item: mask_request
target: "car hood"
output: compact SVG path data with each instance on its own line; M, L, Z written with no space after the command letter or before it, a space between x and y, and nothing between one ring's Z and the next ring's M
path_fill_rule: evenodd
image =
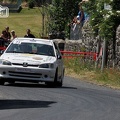
M25 62L34 64L47 63L53 63L56 59L56 57L50 56L39 55L31 54L27 54L13 53L4 53L0 58L3 59L10 61L12 63L21 63Z

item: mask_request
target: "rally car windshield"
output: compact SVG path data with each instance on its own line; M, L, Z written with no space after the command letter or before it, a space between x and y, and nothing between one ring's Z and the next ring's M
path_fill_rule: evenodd
M20 44L13 44L13 43L10 45L6 51L6 53L24 53L35 54L42 55L51 56L55 56L55 55L54 51L53 46L44 44L32 43L26 43L24 42Z

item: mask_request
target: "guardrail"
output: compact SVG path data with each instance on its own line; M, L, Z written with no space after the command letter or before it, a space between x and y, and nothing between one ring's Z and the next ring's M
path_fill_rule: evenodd
M81 52L67 51L60 51L64 59L65 58L70 58L81 57L85 59L86 58L91 57L95 62L97 59L98 53L92 52Z

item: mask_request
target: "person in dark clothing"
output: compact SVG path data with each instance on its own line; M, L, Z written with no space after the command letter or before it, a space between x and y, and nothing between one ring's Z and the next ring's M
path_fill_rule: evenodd
M27 33L24 37L30 38L34 38L36 37L32 34L31 33L30 29L27 29Z
M1 35L0 38L0 46L4 46L5 44L8 45L10 41L9 41L6 30L3 30Z
M0 38L4 40L4 41L8 41L7 35L5 34L7 34L5 30L3 30L1 35Z
M5 29L6 33L5 34L6 39L7 37L7 41L9 41L11 39L11 35L9 31L9 27L7 26Z

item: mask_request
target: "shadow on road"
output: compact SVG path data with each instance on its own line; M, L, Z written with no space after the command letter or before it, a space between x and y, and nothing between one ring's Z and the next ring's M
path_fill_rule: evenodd
M9 109L16 109L31 108L41 108L46 107L44 108L49 107L50 107L50 104L53 104L57 102L49 101L41 101L27 100L0 100L0 110Z
M38 84L34 83L23 83L19 82L21 83L8 84L4 85L7 86L20 87L33 88L59 88L64 89L62 88L67 89L78 89L75 87L68 86L56 87L47 85L40 83L42 84L36 83Z

